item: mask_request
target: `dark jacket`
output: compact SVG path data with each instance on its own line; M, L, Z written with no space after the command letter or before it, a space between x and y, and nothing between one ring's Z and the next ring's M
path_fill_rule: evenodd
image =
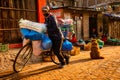
M62 37L59 29L54 16L50 14L45 20L45 24L47 24L47 30L48 36L52 39L61 39Z

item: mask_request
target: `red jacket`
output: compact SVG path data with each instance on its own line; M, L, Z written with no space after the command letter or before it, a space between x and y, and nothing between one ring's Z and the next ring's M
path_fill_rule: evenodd
M73 36L71 40L69 40L73 43L78 41L77 40L75 36L74 37Z

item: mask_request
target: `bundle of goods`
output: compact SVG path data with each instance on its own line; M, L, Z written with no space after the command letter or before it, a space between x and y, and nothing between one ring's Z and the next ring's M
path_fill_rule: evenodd
M117 45L120 45L120 40L118 40L117 43Z
M104 44L104 41L103 41L99 39L97 39L98 45L100 49L103 48Z
M24 45L31 41L32 41L33 49L33 51L34 55L38 56L38 54L39 56L42 50L47 50L51 48L52 47L52 43L48 36L43 33L46 31L46 25L44 24L33 22L28 20L24 20L22 19L18 22L20 22L19 27L20 25L20 31L23 36L24 40L23 41ZM72 43L67 40L64 40L64 41L62 45L62 50L64 50L68 51L72 50Z
M67 40L64 40L62 46L62 50L64 51L68 51L72 50L72 43ZM50 38L46 37L45 36L46 40L45 40L46 42L43 41L42 44L42 48L46 49L51 47L52 46L51 41L47 40L48 39ZM51 60L50 56L49 56L45 54L42 56L43 61L51 61ZM55 55L53 53L52 58L55 59Z
M24 37L31 40L41 40L43 36L44 32L46 32L46 24L41 23L33 22L29 20L24 19L20 19L19 22L20 30L23 36Z
M75 33L74 31L73 20L71 19L66 19L64 20L65 24L68 24L69 26L69 28L70 32Z
M103 48L104 44L104 41L103 41L99 39L96 40L100 49ZM89 42L85 45L84 46L84 50L90 50L91 48L91 41Z
M34 55L38 56L39 54L40 56L41 51L44 50L48 50L52 47L52 43L48 36L44 34L42 34L42 37L38 38L41 40L35 40L34 36L33 35L34 40L31 40L32 42L33 51ZM29 40L31 39L28 39L24 38L23 41L23 46L31 41Z
M47 50L51 48L52 46L52 42L48 36L46 35L44 35L42 39L42 41L41 46L43 50Z
M73 45L73 49L71 51L70 55L73 56L74 56L80 53L80 47L74 46Z
M108 44L116 45L120 45L120 40L115 38L108 38L107 43L108 41Z
M108 44L113 45L117 45L118 42L119 44L119 40L115 38L108 38L107 41Z
M68 51L72 50L72 43L70 41L66 40L64 40L62 46L62 50L64 51Z
M66 19L64 20L66 24L70 24L73 25L73 20L71 19Z
M29 20L23 19L21 19L20 18L19 23L20 28L24 28L36 31L37 32L42 33L46 32L46 24L34 22Z
M88 43L84 45L84 50L86 51L90 51L91 49L91 42Z
M105 34L103 34L101 38L102 42L103 40L105 44L107 41L107 35Z
M87 39L89 40L85 40L86 45L87 43L91 42L91 39Z
M83 39L79 39L78 41L79 43L84 45L85 44L86 44L84 40Z
M58 18L57 21L59 25L63 25L65 23L64 19L60 18Z
M42 51L41 44L41 40L34 40L36 41L32 41L33 54L36 56L39 56L40 55Z
M52 45L52 44L51 40L47 37L48 36L43 33L46 32L46 25L41 23L34 22L27 20L22 19L19 21L20 31L23 36L24 41L23 39L23 45L27 44L28 42L32 41L33 52L35 56L41 55L39 54L43 51L42 50L50 49Z
M69 28L70 30L70 25L66 24L64 24L61 28L61 30L65 38L67 38L68 34L69 30L70 32Z
M84 45L86 44L84 40L83 39L79 39L78 41L81 46L80 45L81 50L84 50Z
M47 50L51 48L52 46L52 42L48 36L44 35L44 37L42 39L41 46L43 50ZM70 41L66 40L64 40L62 44L62 50L64 51L68 51L72 50L72 43Z
M58 25L59 25L64 36L64 37L69 39L70 38L72 34L70 33L74 33L74 31L73 26L74 28L73 24L73 20L71 19L64 19L58 18L57 21L58 21Z
M36 32L36 31L24 28L21 28L20 31L21 32L23 37L27 39L34 40L41 40L44 34L42 33Z

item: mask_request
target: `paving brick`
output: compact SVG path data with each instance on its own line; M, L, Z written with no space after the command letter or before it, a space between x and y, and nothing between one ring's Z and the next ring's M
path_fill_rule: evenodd
M92 60L89 55L90 51L81 51L80 54L76 55L77 56L72 56L70 60L70 64L65 66L64 68L60 69L59 70L58 66L51 62L45 63L37 63L30 65L27 67L21 72L20 73L9 76L3 78L1 79L10 80L28 80L120 80L120 62L120 50L119 52L120 46L107 46L109 47L104 47L100 50L101 54L101 55L105 57L105 59L98 59ZM19 77L14 77L17 76Z

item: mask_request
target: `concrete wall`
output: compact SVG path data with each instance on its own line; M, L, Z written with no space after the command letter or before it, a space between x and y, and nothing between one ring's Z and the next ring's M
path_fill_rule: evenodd
M88 13L84 13L83 16L83 39L86 40L89 38L89 14Z

